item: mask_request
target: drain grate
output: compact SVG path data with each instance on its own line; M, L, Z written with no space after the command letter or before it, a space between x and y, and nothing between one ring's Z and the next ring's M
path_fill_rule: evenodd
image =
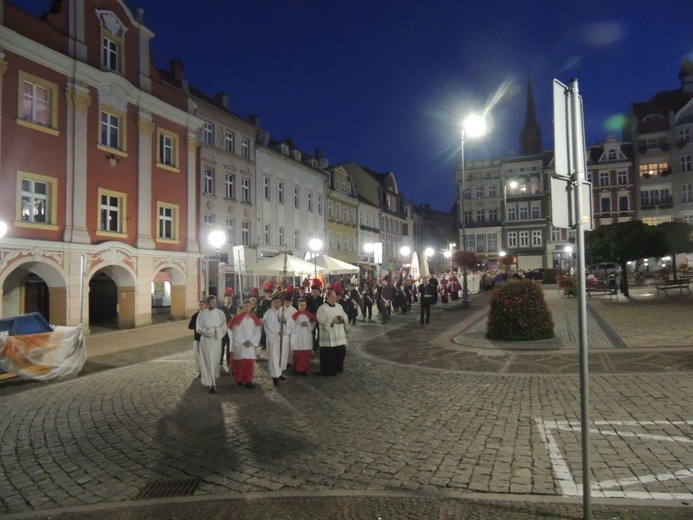
M152 482L145 487L135 498L135 500L144 499L167 498L171 497L188 496L193 495L199 483L199 479L192 478L190 479L169 480Z

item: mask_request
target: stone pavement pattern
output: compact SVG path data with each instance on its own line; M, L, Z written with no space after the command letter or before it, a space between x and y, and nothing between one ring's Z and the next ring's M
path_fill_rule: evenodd
M451 503L470 493L496 493L559 499L571 488L564 475L556 474L556 461L563 463L575 483L580 483L579 381L576 375L515 374L494 370L477 373L440 359L442 369L387 361L387 349L417 351L431 357L419 341L441 335L467 311L435 309L431 327L419 327L416 316L396 316L390 326L361 322L350 331L352 345L362 344L363 354L351 346L345 373L333 378L291 378L275 389L267 377L266 364L258 364L259 388L251 391L236 386L229 376L222 376L217 394L210 396L195 378L191 353L186 350L167 357L3 396L0 405L0 505L5 513L19 515L58 508L130 502L149 483L164 479L199 478L196 497L222 498L235 493L297 493L307 496L328 492L367 493L411 492L418 497L401 511L432 507L435 515L399 516L402 500L394 501L388 518L460 518ZM690 406L693 384L689 373L596 374L592 377L593 477L604 496L619 497L626 490L648 498L668 496L682 500L693 499L693 412ZM358 513L359 501L353 497L342 504L344 514L324 518L374 518ZM556 518L575 518L575 503L551 509ZM434 492L450 495L441 514L441 498L429 503L419 497ZM183 351L190 338L173 341L170 347ZM675 518L689 509L668 508L666 517ZM483 516L477 518L524 518L520 516ZM547 434L553 443L553 453L547 446ZM296 515L284 518L320 518Z

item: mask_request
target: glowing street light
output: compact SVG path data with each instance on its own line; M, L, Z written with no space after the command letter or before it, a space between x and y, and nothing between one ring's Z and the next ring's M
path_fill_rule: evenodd
M313 251L314 267L314 279L317 278L317 252L323 248L323 241L318 238L314 238L309 241L309 248Z
M409 256L411 252L411 248L408 246L402 246L400 249L400 254L405 257Z
M217 267L217 298L221 297L220 270L221 272L220 252L220 248L227 242L226 232L217 229L210 232L208 236L208 242L216 249Z
M464 150L465 140L466 136L473 137L479 137L485 134L487 129L487 124L485 118L480 114L472 114L463 121L460 138L461 142L460 150L461 162L460 171L461 169L461 209L462 249L466 250L466 229L465 206L465 174L464 169L465 165ZM471 304L469 297L467 266L463 266L463 278L462 307L467 309Z
M424 254L429 258L433 255L435 251L430 247L429 247L424 250Z

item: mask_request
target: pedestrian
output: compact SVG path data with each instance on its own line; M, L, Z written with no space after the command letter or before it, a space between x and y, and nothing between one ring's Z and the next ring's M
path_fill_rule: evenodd
M326 302L318 308L317 319L320 331L320 367L322 375L333 376L338 372L343 371L347 340L346 335L346 326L348 318L341 306L336 304L337 300L337 296L334 290L328 290L326 296Z
M209 389L209 393L215 393L215 382L218 371L218 363L222 352L221 348L222 338L227 332L227 325L225 313L216 307L217 301L215 296L208 296L205 301L207 308L199 312L196 322L196 330L201 336L199 345L200 363L201 383Z
M364 322L367 319L372 321L372 313L374 297L374 294L370 284L371 283L365 282L361 297L361 309Z
M222 339L222 352L220 361L220 365L224 365L224 355L226 358L226 362L229 374L232 374L232 351L230 345L230 339L228 331ZM235 316L237 312L237 308L233 303L233 294L226 294L224 298L224 302L220 309L226 314L227 326Z
M234 350L234 371L237 384L249 389L255 388L255 384L253 381L255 363L257 356L256 350L260 341L262 325L260 320L252 311L252 304L250 300L245 300L242 305L232 323L232 330Z
M188 329L193 330L193 353L194 357L195 369L197 373L197 377L200 378L201 376L200 372L199 349L199 343L202 336L197 332L196 327L197 318L200 312L206 308L205 300L198 300L198 311L193 314L188 325Z
M294 373L303 376L307 376L313 347L313 331L316 326L316 317L307 310L307 303L304 299L300 299L298 303L298 310L290 317L294 321L294 325L290 337L291 350L293 354L293 365Z
M419 287L420 301L421 302L420 309L420 319L419 323L423 325L425 320L426 325L430 323L430 312L436 293L436 288L426 277L422 277L422 282Z
M278 386L279 382L286 379L283 372L286 368L288 362L289 348L289 337L293 323L287 319L291 316L286 312L282 302L282 297L279 295L273 295L271 299L271 306L265 313L263 317L263 327L265 332L267 344L268 368L269 374L272 379L274 386Z
M381 283L380 300L381 298L381 309L382 319L381 324L385 324L389 322L390 318L391 308L393 302L394 296L394 292L391 286L389 285L387 280L383 279Z

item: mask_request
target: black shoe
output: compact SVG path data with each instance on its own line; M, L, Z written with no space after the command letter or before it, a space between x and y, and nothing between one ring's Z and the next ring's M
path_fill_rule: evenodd
M291 368L292 366L292 364L291 363L287 363L287 368Z
M283 381L287 379L286 378L284 375L280 375L278 379L279 381Z
M300 372L300 375L304 377L308 376L308 375L307 371L302 371L304 372Z
M242 386L245 384L241 382L237 382L237 385Z
M245 383L244 387L248 389L252 389L256 388L257 385L256 384L251 382L252 383Z
M209 392L210 394L214 394L215 393L215 389L214 387L210 387Z
M279 378L272 378L273 384L276 388L279 384Z

